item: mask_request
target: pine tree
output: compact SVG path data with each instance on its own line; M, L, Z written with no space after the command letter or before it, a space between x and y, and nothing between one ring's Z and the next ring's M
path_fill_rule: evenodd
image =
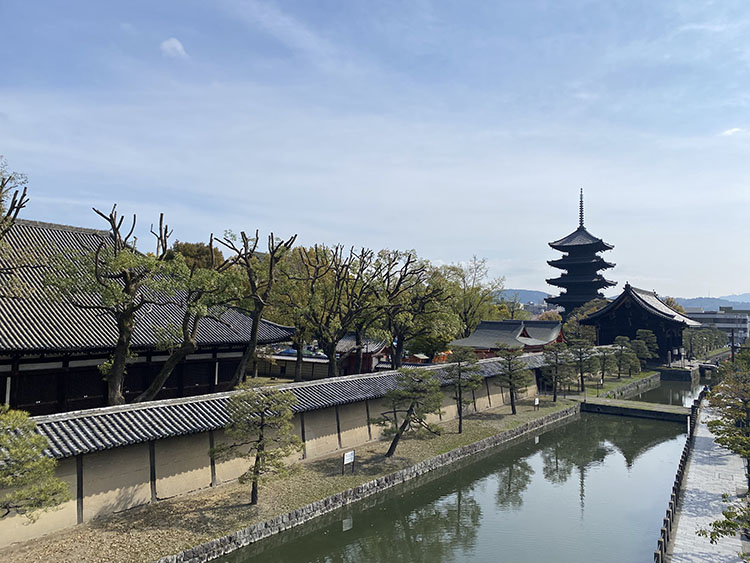
M452 350L451 358L453 363L446 369L446 379L452 383L454 387L454 398L457 404L458 422L458 434L462 433L463 427L463 413L464 407L472 403L472 397L467 398L467 393L472 392L480 386L483 379L480 373L476 355L473 349L464 347L457 347Z
M501 359L499 366L500 372L497 377L497 384L501 386L509 389L511 404L511 410L513 415L517 414L516 401L516 393L529 385L531 378L525 363L521 358L523 352L523 348L513 348L503 345L498 348L497 354Z

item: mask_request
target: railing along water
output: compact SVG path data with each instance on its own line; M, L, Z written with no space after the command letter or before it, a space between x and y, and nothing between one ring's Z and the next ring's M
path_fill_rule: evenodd
M657 541L657 548L654 552L654 563L664 563L669 542L672 536L672 529L679 499L683 484L683 480L687 466L689 456L694 443L694 433L698 415L699 407L707 392L705 386L691 406L691 411L688 431L688 435L680 460L673 485L669 503L660 531L660 535Z

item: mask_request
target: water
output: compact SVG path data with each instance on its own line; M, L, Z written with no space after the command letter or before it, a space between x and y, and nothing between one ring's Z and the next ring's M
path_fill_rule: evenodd
M587 561L630 562L651 560L685 437L682 424L583 413L579 420L525 441L438 477L403 486L249 547L224 558L224 562L329 562L523 562L552 561L561 563Z
M631 400L690 407L699 394L705 383L700 381L696 378L692 382L674 381L662 381L659 387L655 388L633 397Z

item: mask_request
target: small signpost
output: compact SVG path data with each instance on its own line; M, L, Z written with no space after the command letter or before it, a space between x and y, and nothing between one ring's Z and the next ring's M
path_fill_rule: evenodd
M343 454L342 469L342 476L345 472L346 465L351 464L351 472L353 475L354 471L355 451L351 450Z

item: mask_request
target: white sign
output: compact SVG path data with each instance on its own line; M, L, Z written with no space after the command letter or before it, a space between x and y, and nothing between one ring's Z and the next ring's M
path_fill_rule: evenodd
M343 460L344 465L354 463L354 461L355 451L353 450L344 453L344 462Z

